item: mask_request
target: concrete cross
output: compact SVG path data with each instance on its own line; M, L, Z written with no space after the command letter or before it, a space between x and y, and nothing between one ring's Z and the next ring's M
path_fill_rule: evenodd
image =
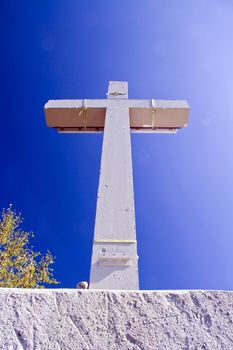
M187 125L189 107L186 101L144 100L128 99L128 82L121 82L111 81L108 88L107 99L103 100L50 100L45 106L46 121L48 126L56 129L60 132L96 132L104 130L103 144L95 224L90 279L90 289L139 289L138 274L138 263L135 218L133 184L131 151L130 130L137 132L172 133Z

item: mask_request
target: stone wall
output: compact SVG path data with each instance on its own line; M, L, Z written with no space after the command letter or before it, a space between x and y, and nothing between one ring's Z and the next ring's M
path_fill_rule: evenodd
M119 350L124 349L129 350L146 349L161 350L187 349L207 350L224 349L229 350L233 349L233 292L208 291L100 291L65 289L26 290L18 289L0 289L0 349L36 350L40 349L63 350L87 350L91 349L98 350Z

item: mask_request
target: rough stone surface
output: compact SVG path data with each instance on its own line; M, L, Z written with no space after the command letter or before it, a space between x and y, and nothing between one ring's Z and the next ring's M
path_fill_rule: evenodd
M228 350L233 349L233 293L217 291L101 291L57 289L38 290L0 289L0 349L13 349L26 350L32 349L73 350L92 349L96 350L113 349L139 350L159 349L164 350L183 349Z

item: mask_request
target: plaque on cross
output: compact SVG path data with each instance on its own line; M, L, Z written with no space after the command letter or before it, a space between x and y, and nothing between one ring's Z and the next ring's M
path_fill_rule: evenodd
M128 99L128 86L127 82L110 81L106 100L51 100L46 103L45 108L46 121L48 126L56 129L60 132L67 133L104 132L97 203L90 277L90 289L120 289L135 290L139 289L138 272L138 264L134 200L130 132L163 133L173 133L187 125L189 108L187 102L182 100L160 100L154 99L150 100Z

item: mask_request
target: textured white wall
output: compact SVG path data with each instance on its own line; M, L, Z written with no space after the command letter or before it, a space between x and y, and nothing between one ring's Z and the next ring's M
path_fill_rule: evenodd
M195 349L200 350L233 349L233 292L209 291L102 291L56 289L38 290L0 289L0 349L38 350L36 349L66 350L70 349L75 350L102 350L109 349L124 350L151 349L172 350L176 349L188 350Z

